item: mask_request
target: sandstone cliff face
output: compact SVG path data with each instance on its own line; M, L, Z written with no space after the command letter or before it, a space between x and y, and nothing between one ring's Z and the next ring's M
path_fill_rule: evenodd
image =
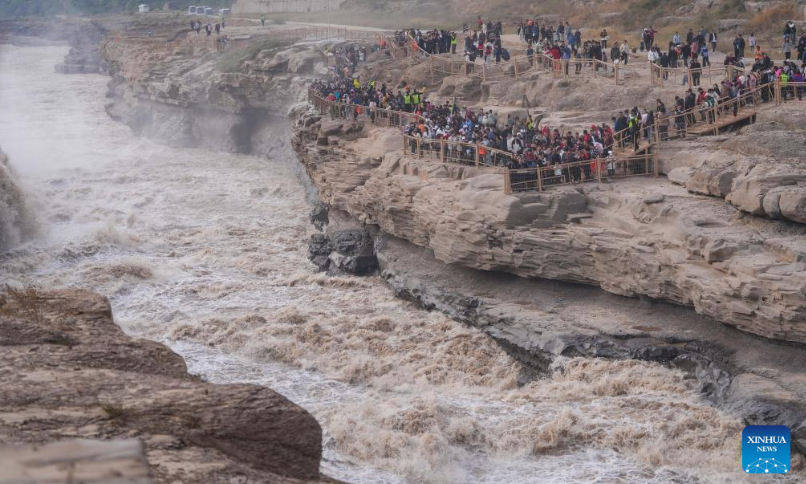
M628 296L645 296L694 307L697 312L763 337L806 343L806 228L753 219L717 200L691 194L662 180L643 179L557 188L541 193L505 195L502 175L478 173L475 169L442 166L404 158L399 152L388 152L380 162L360 153L361 144L316 146L314 140L321 138L318 122L299 132L294 145L320 192L323 202L346 211L364 223L377 225L385 232L432 250L439 261L489 271L505 271L524 277L536 277L596 285L612 293ZM391 131L389 139L400 139Z
M304 84L298 76L326 70L322 54L309 46L291 46L288 40L252 39L242 45L235 40L226 53L220 53L211 48L214 42L204 36L192 33L175 44L157 44L124 39L119 41L113 38L104 40L102 51L112 76L107 96L112 99L105 108L111 117L130 126L136 133L174 145L200 147L221 151L251 153L270 115L284 115L289 106L300 99Z
M113 322L107 299L85 291L43 291L23 290L5 294L0 302L0 364L6 371L0 373L0 440L8 444L43 443L79 438L88 439L138 438L144 445L146 458L156 482L204 483L227 482L242 475L250 482L279 483L318 478L322 430L310 414L268 388L252 385L211 385L189 375L181 357L159 343L128 338Z

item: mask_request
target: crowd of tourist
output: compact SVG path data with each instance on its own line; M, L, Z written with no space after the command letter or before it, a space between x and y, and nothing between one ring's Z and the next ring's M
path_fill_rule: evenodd
M498 63L511 59L509 52L502 44L502 25L500 21L496 23L489 22L485 23L479 19L479 29L471 31L465 27L463 31L464 38L461 43L463 47L463 55L468 62L474 62L478 59L488 64L493 62ZM430 55L435 54L456 54L459 43L458 32L441 29L436 29L424 32L413 28L407 31L400 31L395 33L394 37L399 47L406 47L407 42L411 42L411 48L415 51Z
M700 86L699 67L710 65L709 55L717 47L718 35L701 28L697 34L690 29L684 40L677 32L663 51L656 43L654 28L648 27L642 34L640 49L648 51L649 60L665 67L687 66L692 70L692 78L687 90L667 105L659 99L651 109L629 108L612 117L611 123L593 124L582 130L561 130L540 124L528 114L524 117L507 115L505 120L492 110L470 109L451 102L432 103L425 88L406 86L394 90L373 80L366 81L353 74L353 69L337 69L331 79L317 81L311 86L322 98L352 107L344 112L356 116L364 112L374 119L381 112L401 111L412 115L402 131L409 136L410 151L442 149L448 159L467 161L479 160L482 164L501 166L514 169L544 167L551 173L554 166L578 162L574 170L568 172L573 182L593 177L588 160L605 159L608 171L612 170L614 153L618 148L642 150L641 141L665 140L675 136L684 137L687 131L699 123L715 123L718 116L736 114L740 107L772 101L775 82L779 80L784 98L802 99L804 89L801 84L788 85L793 82L803 84L806 67L788 59L777 67L750 35L751 45L757 49L752 68L747 72L737 68L733 77L708 87ZM581 55L605 59L609 38L605 29L596 40L582 40L581 35L566 22L553 27L526 20L518 29L531 50L545 47L552 57L562 59ZM456 33L445 30L412 30L396 33L396 43L414 42L421 51L431 53L455 53L458 42ZM496 40L500 48L501 25L489 23L475 31L465 33L465 53L495 58ZM343 63L353 67L367 56L356 46L346 48L340 53ZM727 54L725 63L740 63L744 55L742 42L733 41L735 52ZM610 56L622 61L622 51L630 52L626 42L612 45ZM796 50L800 60L806 53L806 34L798 38ZM792 42L796 36L791 27L785 35L785 42Z
M393 92L384 84L378 85L373 79L364 84L358 76L352 79L337 75L329 80L318 80L310 86L321 97L330 101L358 105L359 111L353 110L353 115L357 116L361 108L367 109L372 117L380 110L398 110L413 113L412 121L403 128L404 133L412 137L412 151L416 152L418 146L428 146L431 142L445 140L448 157L473 161L478 154L482 164L520 168L555 165L602 158L614 147L613 128L605 124L591 125L589 129L562 132L547 125L540 126L531 116L508 116L504 120L491 110L474 110L448 102L440 104L429 102L426 94L416 89L404 89ZM506 156L493 156L496 150ZM586 171L582 169L578 174L583 177Z

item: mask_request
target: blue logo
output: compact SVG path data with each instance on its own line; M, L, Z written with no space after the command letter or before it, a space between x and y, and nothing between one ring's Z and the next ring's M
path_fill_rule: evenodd
M766 426L762 425L749 425L742 432L742 466L745 473L752 474L784 474L790 472L790 430L787 426L779 425Z

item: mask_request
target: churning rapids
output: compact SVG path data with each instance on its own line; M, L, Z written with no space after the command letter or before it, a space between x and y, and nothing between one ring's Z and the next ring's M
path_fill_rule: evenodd
M436 313L426 312L395 298L379 278L328 277L314 273L305 256L309 229L305 191L295 174L293 153L286 143L290 129L278 120L276 147L268 159L190 149L175 149L133 136L127 128L109 119L104 111L106 77L98 75L58 75L52 69L66 53L65 47L0 47L0 146L10 155L39 223L35 238L0 256L0 280L16 284L32 282L45 287L82 287L110 297L117 322L129 333L165 342L185 357L191 370L214 382L248 382L268 385L313 412L325 431L323 473L355 483L525 483L529 482L608 483L736 482L745 478L740 471L740 422L702 402L681 373L654 364L571 359L556 363L550 377L518 388L518 364L485 335Z

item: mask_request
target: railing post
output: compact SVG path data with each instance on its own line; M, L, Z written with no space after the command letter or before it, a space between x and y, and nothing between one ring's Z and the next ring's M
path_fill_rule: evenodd
M408 153L408 148L409 140L408 140L406 135L404 135L403 138L403 149L404 155L407 155Z
M514 63L514 69L515 79L517 82L518 78L518 67L517 60L516 60L512 63Z
M602 167L601 162L601 158L597 158L596 161L597 184L601 184L601 169Z
M475 165L478 169L480 162L480 149L479 151L480 146L477 142L476 144L475 155Z
M782 103L782 96L780 79L775 79L774 86L774 92L775 104L777 105L781 105Z
M658 164L659 158L658 153L657 151L653 153L653 160L654 176L657 178L659 175L659 168Z
M505 194L510 194L512 193L511 184L511 178L510 171L509 169L505 169L504 174L505 180L504 178L505 186L504 188Z
M538 165L536 169L537 170L537 174L538 190L542 192L543 190L542 171L540 166Z
M614 64L614 76L616 85L619 85L619 75L620 65L618 64Z
M422 159L422 138L418 136L417 139L417 151L418 159Z
M483 62L482 65L483 80L486 81L486 62Z
M445 158L445 139L441 137L440 142L440 158L441 162L445 163L446 159Z

